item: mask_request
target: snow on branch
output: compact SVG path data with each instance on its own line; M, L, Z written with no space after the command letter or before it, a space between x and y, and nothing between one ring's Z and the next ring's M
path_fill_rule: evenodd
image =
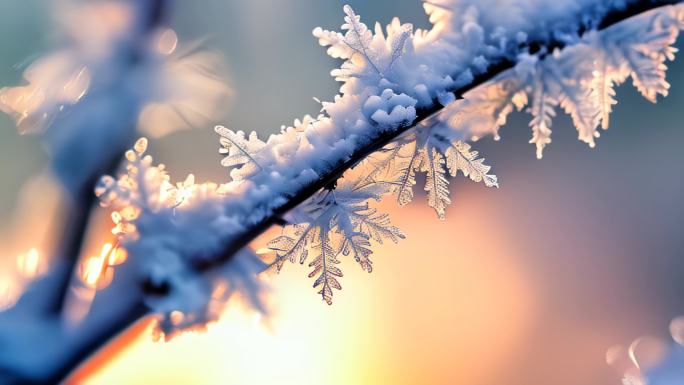
M147 139L141 139L126 154L127 163L126 173L117 180L106 176L96 190L102 204L112 208L112 218L116 226L113 231L127 248L130 255L145 256L130 259L129 263L134 265L140 282L144 283L151 295L146 298L149 306L165 316L160 325L168 338L177 329L186 329L190 327L201 327L218 318L225 302L233 293L246 289L245 293L255 307L261 309L256 282L256 275L264 269L263 263L252 253L244 249L239 252L240 256L205 276L196 274L189 267L192 257L196 260L208 259L221 250L224 238L243 226L237 222L224 202L226 198L224 186L213 183L196 184L191 174L183 182L172 185L163 165L153 166L151 156L145 154L147 147ZM182 310L182 319L171 317L172 312Z
M21 133L38 133L50 158L50 168L68 193L65 212L69 212L56 254L63 260L74 265L82 246L94 200L93 189L102 174L114 172L125 150L133 143L140 131L157 137L175 129L203 124L221 117L217 104L225 100L228 90L221 76L221 61L219 55L197 49L197 45L179 45L175 32L166 26L169 9L169 0L103 0L84 2L77 0L52 3L59 34L63 42L51 53L34 61L24 72L25 85L0 88L0 110L14 118ZM70 273L65 280L65 286L69 285Z
M69 0L52 3L62 44L51 53L34 61L24 72L25 84L0 89L0 110L13 117L21 133L38 133L50 158L50 167L70 196L64 231L49 270L43 280L50 282L49 288L40 281L29 287L16 306L0 316L0 383L26 383L36 378L47 383L57 383L97 348L148 311L142 304L136 284L117 286L121 296L134 295L139 298L114 312L105 311L105 322L100 311L92 311L77 327L64 325L66 297L73 295L73 276L79 273L77 268L94 200L93 190L102 173L112 173L121 161L121 156L141 132L154 136L160 136L175 129L194 126L218 119L222 115L217 103L223 102L228 91L222 76L220 55L200 50L198 44L180 44L174 31L166 27L166 18L170 8L168 0L103 0L91 1ZM95 276L91 286L100 287L100 273L112 272L101 264L93 270ZM38 344L44 347L39 356L30 350ZM100 260L112 260L115 254L101 256ZM235 290L227 287L222 296ZM103 310L96 302L93 309Z
M378 24L371 31L347 5L342 34L317 28L313 32L331 56L345 60L332 74L343 84L332 102L324 102L321 116L309 116L263 141L254 136L217 127L233 180L210 189L211 193L188 205L160 210L141 210L129 223L146 231L126 243L137 258L155 261L162 255L176 254L188 269L181 274L205 276L232 259L259 234L274 224L286 224L283 234L268 244L275 255L272 265L279 270L286 261L308 263L322 299L331 304L334 289L341 288L340 258L351 255L364 270L371 271L371 243L388 239L396 241L404 235L368 202L393 193L401 205L411 200L417 172L425 172L428 203L442 219L449 201L448 175L455 176L459 170L473 181L497 187L497 179L467 142L487 135L496 136L512 109L527 109L531 115L532 141L539 157L550 140L553 119L558 107L570 115L581 139L593 146L599 124L607 125L614 94L613 86L631 77L639 90L649 99L666 94L665 61L674 58L672 45L684 23L683 5L655 8L673 1L630 2L616 1L558 1L552 8L529 6L516 8L494 1L479 2L444 0L424 4L434 28L420 31L395 19L384 30ZM156 279L170 273L163 264L154 264L153 269L165 270L159 275L149 276L167 297L157 311L197 312L186 302L181 281L172 277ZM204 219L191 225L194 214ZM126 200L111 202L125 208ZM632 19L627 17L653 9Z
M104 341L152 310L159 318L159 331L168 338L181 331L204 326L219 316L227 299L236 293L247 297L256 308L263 310L258 273L268 267L246 246L273 224L283 225L283 233L267 244L273 255L270 266L278 270L287 262L307 263L314 285L325 302L330 303L344 276L339 264L343 257L353 258L364 271L372 271L372 244L403 239L404 234L372 203L392 194L401 205L413 199L417 173L425 173L427 202L442 219L450 202L449 179L459 173L490 188L499 182L469 142L490 134L496 138L512 109L526 109L531 115L532 140L539 156L551 140L552 121L558 108L570 115L581 139L593 146L600 125L607 128L615 96L614 87L629 78L649 101L667 93L665 62L674 58L673 42L684 25L684 8L678 1L574 0L511 2L496 0L432 0L424 4L433 28L418 31L396 19L383 29L378 23L370 29L349 6L344 6L345 21L342 33L315 28L314 34L332 57L344 60L331 74L342 83L339 94L315 117L307 116L264 141L254 135L216 127L231 179L225 183L195 183L194 176L173 184L163 165L154 165L142 138L126 154L125 170L118 178L104 177L96 191L103 204L113 209L114 233L130 256L114 284L127 300L111 308L96 302L88 318L108 322L99 330L96 322L83 321L83 340L74 340L54 316L17 336L0 332L0 352L15 352L37 340L29 336L50 336L53 351L65 352L40 373L27 370L28 355L0 355L0 379L4 371L59 380ZM66 50L65 70L53 76L41 62L25 74L30 85L0 91L3 109L14 115L21 127L46 127L47 145L54 150L56 170L72 168L71 160L79 159L76 175L91 172L89 160L134 132L120 120L146 115L167 116L175 104L163 104L165 92L150 94L130 85L141 79L154 79L167 86L180 77L157 78L169 52L175 52L175 35L165 30L157 38L112 40L76 35L74 48ZM127 66L132 62L111 60L110 53L122 47L121 41L131 43L138 54L128 56L139 67L100 88L97 71L110 65ZM14 318L39 317L31 298L32 290L0 322L0 328L9 330ZM92 4L97 12L123 5L150 3L111 1ZM191 86L204 77L181 76ZM193 87L181 100L199 95ZM99 129L94 133L84 129L94 122ZM102 46L116 49L112 51L89 50ZM209 87L205 97L222 88ZM142 108L160 102L163 108Z

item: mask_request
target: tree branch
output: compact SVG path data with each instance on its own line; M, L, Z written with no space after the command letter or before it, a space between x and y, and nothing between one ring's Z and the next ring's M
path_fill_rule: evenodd
M225 245L220 255L210 261L196 264L194 268L200 272L205 271L230 260L234 254L271 226L279 223L284 215L326 186L333 186L343 173L374 152L379 150L405 132L430 118L441 111L443 107L435 99L431 106L417 111L417 117L413 123L380 136L366 146L356 149L348 159L341 161L329 171L322 175L314 182L303 187L286 198L287 202L271 211L269 215L257 223L252 225ZM147 314L148 309L138 301L132 301L116 310L105 310L84 325L82 331L88 335L79 343L69 342L62 354L68 357L53 371L48 378L32 382L37 383L53 383L61 381L76 367L106 342ZM600 24L600 29L606 28L630 17L661 6L680 3L684 0L654 0L635 3L622 10L616 11L606 16ZM468 91L492 79L503 72L514 67L516 63L511 60L502 60L489 68L486 73L478 76L469 85L449 90L461 96ZM562 41L548 41L520 46L521 51L538 51L543 47L547 53L565 46ZM107 317L107 323L99 325L96 321L101 320L103 316ZM27 383L26 379L20 379L13 383ZM64 335L54 337L64 340ZM162 2L164 0L149 0Z
M112 174L118 169L123 157L125 150L131 146L136 138L130 137L127 143L123 143L120 151L113 152L113 156L100 162L105 166L95 170L88 177L82 188L70 197L68 215L65 225L57 254L66 266L65 271L57 290L54 294L55 298L49 310L54 314L61 314L65 304L85 239L91 214L97 206L94 190L102 175ZM136 5L140 7L138 24L139 34L146 36L158 27L166 22L170 0L143 0ZM127 51L121 54L130 58L129 66L136 67L144 56L144 52L147 48L147 39L143 38L131 42L132 44ZM114 82L116 87L119 82Z
M213 259L204 259L196 263L194 267L200 272L208 270L229 261L236 252L245 247L254 239L273 225L278 224L283 216L320 190L333 185L348 170L371 154L383 148L402 134L441 112L445 108L437 100L433 100L432 105L426 108L417 109L416 119L410 124L389 132L379 137L366 146L356 149L348 159L341 162L314 182L303 187L298 191L287 197L287 202L273 210L269 215L259 222L253 225L227 243L219 256ZM597 29L602 30L634 16L663 6L672 5L684 2L684 0L652 0L634 2L621 9L610 12L598 25ZM513 68L516 64L515 60L503 59L488 68L486 72L476 76L474 80L466 86L450 89L459 99L463 94L491 80L500 74ZM539 52L544 49L541 55L541 59L556 49L561 49L566 46L565 42L558 40L545 41L541 41L528 43L520 46L520 52Z

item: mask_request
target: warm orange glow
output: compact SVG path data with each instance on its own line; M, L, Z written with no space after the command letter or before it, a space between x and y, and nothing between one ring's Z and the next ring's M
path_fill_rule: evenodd
M17 268L19 273L24 277L28 279L33 279L42 274L44 268L43 268L40 257L39 253L36 248L31 248L28 252L19 254L17 257Z
M182 323L184 319L184 315L182 312L178 311L173 311L172 313L171 311L170 317L172 324L177 325L181 324Z
M87 315L98 291L109 286L113 280L114 276L114 266L125 262L127 258L127 251L116 244L105 243L102 247L99 255L87 258L81 262L79 269L79 278L82 285L73 285L71 292L71 296L67 305L66 315L66 319L73 324L77 323Z
M114 266L119 265L123 263L127 260L128 255L126 250L120 247L115 247L109 255L108 261L107 262L109 266Z
M113 279L114 271L113 266L118 265L125 262L127 258L127 252L122 248L117 245L113 245L110 243L104 243L99 256L92 256L83 261L80 268L80 277L83 284L90 289L102 289L108 286Z
M116 353L106 365L83 382L88 384L159 383L168 384L297 384L355 385L368 384L484 384L496 377L490 368L503 367L527 337L535 309L535 291L525 273L515 263L517 252L505 238L493 243L486 232L468 233L469 240L454 247L441 246L445 239L453 239L454 229L473 229L490 226L492 223L474 223L474 218L487 218L480 212L483 206L474 205L443 222L434 218L433 213L419 205L411 205L400 210L391 209L395 223L406 230L409 237L399 245L385 244L376 249L375 268L372 274L365 273L351 261L344 263L343 291L335 294L335 304L330 307L321 302L301 266L297 264L286 266L281 275L266 278L272 286L269 298L274 312L263 322L259 316L234 304L228 308L223 318L204 333L185 333L167 343L151 341L151 329L140 335L124 354ZM507 233L500 228L496 236ZM254 242L261 247L265 240Z
M112 245L110 243L106 243L103 247L100 255L91 257L83 262L81 272L81 279L86 286L90 288L97 288L98 283L103 276L106 269L106 264L109 255L112 249Z
M18 297L19 293L16 282L11 280L6 277L0 277L0 311L4 310L14 305Z

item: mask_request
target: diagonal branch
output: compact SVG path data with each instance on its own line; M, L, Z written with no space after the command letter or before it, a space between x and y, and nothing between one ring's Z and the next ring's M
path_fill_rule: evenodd
M286 197L286 202L276 208L262 220L252 225L227 243L219 256L213 259L197 262L194 267L199 271L205 271L220 265L231 259L236 252L245 247L254 239L273 225L278 224L280 218L306 200L321 189L334 184L344 173L371 154L380 150L405 132L428 120L442 111L445 107L437 100L433 100L431 106L417 110L416 118L411 124L400 127L394 130L385 132L367 145L356 149L348 159L341 161L334 167L324 174L320 175L318 179ZM607 14L597 26L598 30L605 29L629 18L663 6L678 4L684 2L684 0L645 0L632 3L620 9L615 10ZM511 69L516 65L516 61L509 59L503 59L493 65L485 72L476 76L468 85L448 90L460 98L467 92L491 80L501 73ZM528 43L520 46L520 52L540 53L542 59L555 50L564 48L568 43L560 40L551 40L546 42L541 41Z
M94 170L86 179L79 190L72 193L68 203L69 207L67 219L61 237L57 254L65 268L59 284L53 295L54 299L51 303L49 311L57 315L62 313L72 282L73 277L84 243L92 212L98 206L94 192L96 186L102 174L110 174L118 169L125 149L130 147L135 138L131 137L127 143L122 143L120 151L114 151L109 159L100 160L101 167ZM137 5L141 8L138 24L139 32L143 36L150 33L161 24L165 23L170 0L144 0ZM122 54L129 57L129 64L132 68L138 65L143 56L140 51L145 48L139 44L133 44L128 51Z
M240 233L226 244L220 254L213 259L203 262L197 262L193 267L199 272L203 272L229 261L235 253L247 245L271 226L278 223L285 214L325 187L333 185L346 171L371 154L381 149L402 134L437 114L444 108L436 99L430 106L418 110L416 119L412 123L388 132L384 132L368 143L354 150L351 156L341 160L327 172L321 174L317 180L300 188L296 191L286 196L286 202L268 211L268 215L256 223L250 224ZM62 380L64 376L84 361L105 342L133 324L148 312L148 308L135 300L108 314L108 321L106 326L89 323L83 326L83 333L88 335L86 341L77 347L65 345L62 354L69 355L68 359L49 376L48 383L54 383ZM684 0L645 0L632 3L623 9L609 13L599 25L599 29L606 28L635 15L661 6L680 3ZM504 59L490 67L487 72L476 77L469 85L448 90L458 95L462 95L468 91L492 79L503 72L515 67L516 61ZM553 40L528 44L520 47L520 51L541 52L552 52L555 48L564 48L565 42ZM143 290L151 290L143 286Z

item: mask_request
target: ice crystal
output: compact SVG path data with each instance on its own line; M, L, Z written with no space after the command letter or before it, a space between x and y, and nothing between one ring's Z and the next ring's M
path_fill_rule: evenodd
M672 47L682 26L681 17L681 7L670 7L640 15L633 19L613 26L603 31L590 31L573 44L561 50L533 55L525 53L519 56L516 67L506 72L489 82L465 94L463 101L458 101L447 107L441 118L464 137L478 138L490 133L497 138L499 129L506 121L506 117L516 106L518 110L528 106L527 111L533 116L530 125L533 135L531 141L537 147L537 156L541 157L544 148L551 140L551 126L559 106L569 115L578 132L578 138L593 147L599 134L598 125L607 130L612 107L617 103L615 87L631 76L635 86L644 97L655 103L657 94L666 96L670 87L665 78L666 60L673 60L676 49Z
M352 256L364 271L372 272L371 249L371 240L381 243L385 240L396 242L404 238L404 234L397 228L391 224L387 214L382 214L368 204L368 199L379 199L386 190L382 185L372 183L363 185L349 180L343 180L335 190L324 190L314 196L289 216L296 222L285 227L282 234L269 242L268 247L277 254L271 265L279 272L285 262L298 262L302 264L309 259L310 254L315 255L309 264L312 270L308 277L316 277L313 287L320 287L319 293L327 304L331 304L333 295L332 289L342 289L339 280L343 275L339 266L339 256Z
M266 144L257 138L257 133L253 131L247 137L243 131L234 132L222 126L216 126L215 130L220 136L220 143L222 147L219 152L227 156L220 162L224 167L233 168L230 173L233 180L242 180L247 178L254 173L260 171L262 168L254 157Z
M420 172L426 175L426 180L424 188L428 196L428 205L434 209L440 218L444 219L446 207L451 203L448 186L447 172L452 176L456 176L459 170L465 176L476 182L482 182L488 187L498 187L497 177L489 174L490 166L485 165L482 159L478 159L478 153L470 150L470 145L459 140L453 131L437 121L419 125L414 132L409 132L374 157L370 164L371 172L365 179L387 184L390 191L396 194L398 203L404 205L410 202L414 198L413 188L416 183L416 173Z
M401 24L396 18L387 28L387 37L383 32L380 25L376 23L375 30L371 31L349 5L345 5L343 9L345 14L345 22L342 26L342 30L347 31L343 34L318 28L314 29L314 35L318 38L321 45L328 46L328 54L333 57L347 60L340 69L331 72L337 79L343 81L352 77L369 76L384 78L392 78L392 70L395 64L405 52L413 31L412 24Z
M219 316L224 303L233 292L242 292L257 308L262 309L258 294L260 286L256 280L256 274L263 270L263 266L250 250L241 250L230 262L208 272L196 271L190 267L206 260L220 250L224 238L241 226L234 221L223 202L227 187L212 183L196 184L193 176L188 176L184 181L173 184L163 165L153 165L153 159L146 154L148 142L143 138L136 142L133 149L126 153L126 172L117 179L105 176L96 190L102 204L113 209L112 218L115 225L113 231L123 246L129 250L130 262L137 266L140 280L155 288L164 288L169 294L158 296L153 292L146 295L146 302L163 316L159 325L167 337L174 335L176 331L206 324Z

